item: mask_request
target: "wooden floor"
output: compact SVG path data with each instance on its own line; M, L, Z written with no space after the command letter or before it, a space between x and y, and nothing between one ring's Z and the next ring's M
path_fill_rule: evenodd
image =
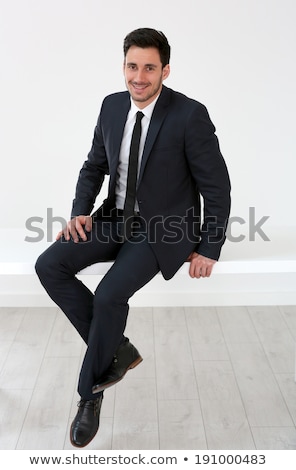
M100 430L87 449L195 449L296 449L296 385L294 381L296 326L296 306L263 307L134 308L130 310L127 334L140 351L144 360L137 368L129 372L121 383L106 391L102 408ZM77 379L85 346L58 308L0 308L0 449L73 449L69 441L69 427L77 409L78 396L76 392Z

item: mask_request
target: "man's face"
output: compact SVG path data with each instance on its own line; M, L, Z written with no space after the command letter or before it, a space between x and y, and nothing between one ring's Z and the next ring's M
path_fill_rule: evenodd
M125 59L123 68L127 88L133 100L138 107L142 109L151 103L160 92L162 87L162 82L169 76L170 69L168 63L163 69L158 50L154 47L148 48L142 48L135 46L131 46L128 50Z

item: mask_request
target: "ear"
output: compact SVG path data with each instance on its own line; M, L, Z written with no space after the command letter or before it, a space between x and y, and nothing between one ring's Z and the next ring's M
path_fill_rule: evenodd
M169 76L170 72L170 65L168 64L163 68L162 73L162 79L164 80Z

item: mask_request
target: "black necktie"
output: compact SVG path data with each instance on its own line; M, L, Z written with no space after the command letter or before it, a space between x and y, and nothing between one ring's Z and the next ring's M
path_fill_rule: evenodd
M142 112L138 111L136 115L136 120L133 131L132 136L130 148L126 193L123 216L124 214L124 227L125 233L124 238L127 239L131 237L132 233L132 225L134 217L134 209L136 198L136 186L138 170L138 166L139 148L141 133L141 120L144 115Z

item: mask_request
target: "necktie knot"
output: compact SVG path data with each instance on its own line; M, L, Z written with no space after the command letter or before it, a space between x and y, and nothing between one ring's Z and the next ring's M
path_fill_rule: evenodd
M143 119L144 114L140 111L139 110L136 114L136 122L139 121L141 121L142 117Z

